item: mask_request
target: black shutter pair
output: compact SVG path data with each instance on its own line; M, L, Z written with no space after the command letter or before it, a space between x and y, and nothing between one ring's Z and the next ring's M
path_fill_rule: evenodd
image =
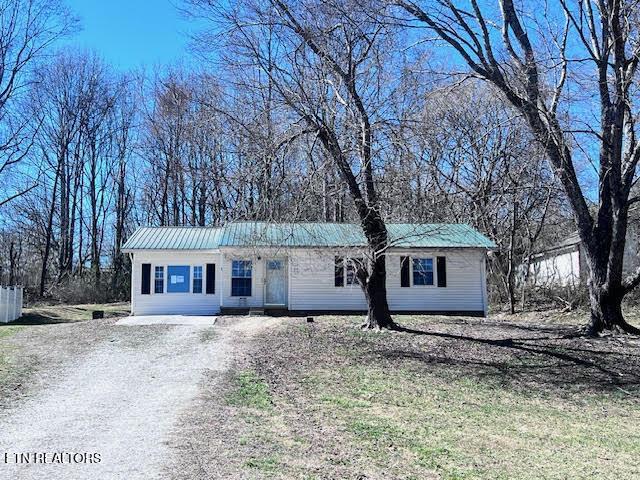
M141 294L146 295L150 294L151 290L151 264L145 262L142 266L142 275ZM206 264L206 294L215 294L215 264Z
M437 287L447 287L446 268L446 257L442 256L438 256L436 261L437 277ZM403 256L400 257L401 265L401 287L410 287L410 257Z

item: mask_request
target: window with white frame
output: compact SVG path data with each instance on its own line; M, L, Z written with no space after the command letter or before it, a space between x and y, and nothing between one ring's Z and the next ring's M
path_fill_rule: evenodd
M413 285L419 286L422 285L434 285L434 281L433 258L413 258Z
M155 268L155 272L154 293L159 294L163 293L164 289L164 267L162 266L156 266Z
M203 281L203 266L193 266L193 285L192 289L194 294L202 293Z
M252 262L249 260L233 260L232 265L231 296L246 297L251 296L252 290Z

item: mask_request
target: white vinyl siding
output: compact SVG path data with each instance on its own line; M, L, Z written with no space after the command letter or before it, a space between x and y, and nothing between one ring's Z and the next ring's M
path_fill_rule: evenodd
M289 309L302 311L327 310L361 311L366 309L365 297L359 285L345 285L341 287L335 287L335 257L359 256L351 252L334 249L282 249L275 251L259 251L244 249L226 249L221 253L209 253L184 251L144 252L135 253L133 261L132 286L132 311L135 315L156 314L217 314L221 308L247 308L264 306L265 263L272 258L283 258L288 273L287 284L287 305ZM413 249L394 250L386 255L387 279L387 295L390 308L394 311L466 311L483 312L486 307L486 285L484 275L485 249L445 249L447 250ZM216 276L215 295L187 293L154 294L155 266L164 266L164 276L166 281L168 265L204 266L209 263L216 263ZM434 286L400 287L400 256L415 258L434 258ZM234 259L252 260L252 295L248 297L231 297L232 263ZM151 263L152 280L151 295L141 295L141 263ZM446 256L447 287L437 287L436 257ZM203 277L203 289L206 281Z
M453 249L446 251L416 249L389 253L386 257L387 279L387 296L390 309L396 311L485 311L483 272L485 255L484 249ZM324 252L298 249L290 253L290 281L289 308L293 310L366 310L366 303L363 292L358 285L334 287L334 270L336 253L332 251ZM447 259L447 287L436 287L435 260L434 261L434 286L404 288L400 287L400 256L408 256L414 258L434 258L444 255Z
M269 258L269 254L264 254L256 255L254 250L242 249L226 249L223 253L221 259L220 266L217 270L220 278L217 280L216 293L221 292L221 306L228 308L239 308L262 307L264 295L265 258ZM242 297L238 296L232 296L232 264L233 260L249 260L252 262L251 283L251 296ZM220 291L217 290L220 285Z
M200 315L216 314L220 311L219 284L218 271L216 277L216 294L210 295L193 294L191 287L188 293L166 293L167 266L172 265L178 265L201 266L207 263L219 263L220 255L216 253L188 252L190 251L135 252L132 264L131 307L133 315L173 314ZM151 295L141 295L142 273L142 263L151 263ZM164 266L164 279L165 287L162 294L155 294L155 266Z
M460 248L443 251L432 250L428 251L406 251L402 253L393 252L387 255L387 294L390 310L402 311L485 311L485 294L484 271L485 251L478 249L464 249ZM400 283L400 255L416 258L434 258L434 285L426 287L413 286L409 288L401 288ZM437 277L435 265L435 259L439 256L446 256L446 269L447 287L437 287Z
M574 246L569 249L559 254L535 259L530 266L530 281L540 287L550 287L555 285L566 286L575 286L581 282L581 275L580 254L578 246Z
M335 256L341 256L339 252L329 250L324 251L296 249L291 251L290 255L289 310L366 310L366 303L363 292L358 284L348 285L345 278L345 285L341 287L335 287Z

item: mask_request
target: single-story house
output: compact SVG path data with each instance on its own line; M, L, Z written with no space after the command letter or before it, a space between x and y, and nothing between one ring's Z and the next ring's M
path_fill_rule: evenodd
M588 268L584 250L578 232L575 231L559 242L534 254L530 261L528 281L533 285L540 287L562 286L567 287L574 287L586 283L588 278ZM634 222L629 222L624 252L623 267L625 274L632 274L640 265L640 249L638 224Z
M165 314L200 314L236 313L266 309L291 314L365 312L365 298L354 274L354 265L366 252L366 242L360 226L353 224L323 223L295 223L233 222L221 227L140 227L126 242L122 250L130 255L132 263L131 308L133 315ZM486 252L496 247L490 240L469 226L462 224L387 224L390 244L386 254L388 304L393 312L445 313L485 316L487 312Z

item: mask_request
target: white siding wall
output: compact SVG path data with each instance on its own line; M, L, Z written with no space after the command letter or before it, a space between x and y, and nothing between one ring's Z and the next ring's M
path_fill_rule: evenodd
M154 314L214 314L219 312L220 307L262 307L264 295L265 260L271 258L285 258L289 274L288 283L288 309L296 310L366 310L365 297L358 285L334 287L334 261L336 255L349 255L335 250L295 249L286 251L258 253L240 250L226 250L222 253L168 252L163 253L143 252L134 254L132 278L132 311L135 315ZM452 249L443 251L429 250L398 251L387 255L387 287L389 306L393 311L486 311L486 287L484 275L485 251L480 249ZM216 263L216 295L185 293L166 293L167 265L201 265L206 276L205 263ZM437 287L437 272L434 272L434 286L413 286L406 288L400 286L400 256L408 256L416 258L434 258L434 271L436 266L435 256L445 256L447 260L447 287ZM231 266L234 259L252 260L252 295L248 297L231 297ZM153 294L154 269L158 264L165 267L165 294ZM151 263L151 295L141 295L141 263ZM204 293L207 279L203 279ZM192 270L190 280L192 289Z
M289 309L294 310L366 310L366 302L361 288L357 285L346 285L342 287L335 287L335 257L338 253L334 251L300 250L293 250L289 259L290 276L289 285Z
M550 287L555 285L566 286L575 286L586 281L589 272L581 245L575 245L546 253L533 261L530 266L530 281L537 286ZM628 226L623 261L623 273L628 274L635 272L640 265L640 231L637 224L631 222Z
M220 286L221 282L220 267L221 260L219 253L207 253L180 251L173 252L147 252L135 253L132 264L132 314L137 315L168 314L203 315L218 313L220 308ZM203 293L199 294L189 293L167 293L167 269L168 265L176 265L203 266ZM206 294L206 263L216 263L216 283L215 294ZM142 263L151 263L151 293L147 295L141 295ZM154 294L154 274L156 266L164 266L165 285L162 294ZM193 286L193 269L191 268L189 279L190 283L189 288L191 293Z
M484 268L485 254L483 250L473 249L457 249L445 251L431 250L396 252L387 255L387 292L390 309L397 311L486 311L486 296L484 276ZM293 310L365 310L366 306L364 295L358 285L339 287L334 287L334 261L336 252L325 252L297 250L291 253L290 262L289 308ZM434 270L436 266L435 256L445 256L447 267L447 287L437 287L437 276L434 272L434 286L420 286L400 287L400 256L410 256L416 258L434 258Z
M241 249L233 251L227 250L223 253L222 258L220 276L222 280L221 284L222 306L230 308L259 307L263 307L264 285L264 280L265 272L264 267L266 258L272 258L267 254L265 255ZM231 273L233 260L252 260L252 295L248 297L235 297L231 296Z
M446 251L430 251L394 253L387 256L387 295L390 309L398 311L486 311L486 294L484 278L484 272L485 252L477 249L454 249ZM434 286L414 286L411 273L411 287L401 287L400 276L400 258L403 254L416 258L434 258ZM445 256L447 287L437 287L436 256Z
M530 275L532 280L535 285L548 287L554 285L568 286L579 284L581 280L580 263L580 253L577 245L574 249L555 255L541 258L533 262L530 267Z

